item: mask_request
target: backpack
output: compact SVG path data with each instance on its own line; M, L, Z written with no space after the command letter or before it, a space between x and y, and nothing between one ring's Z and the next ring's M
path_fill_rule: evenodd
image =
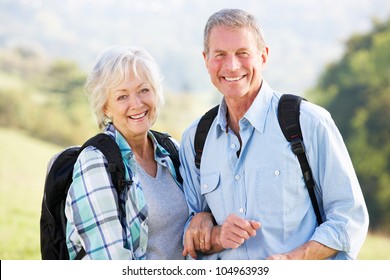
M99 133L85 142L82 146L75 146L67 148L58 154L52 157L49 163L47 175L45 181L44 192L41 210L40 225L40 239L41 255L43 260L68 260L69 256L66 244L66 229L65 202L68 191L72 181L73 171L74 165L81 151L88 146L93 146L100 150L106 158L108 163L107 168L110 174L118 195L127 186L133 182L125 180L125 169L119 147L113 138L104 133ZM167 150L174 165L178 182L182 183L182 179L179 172L179 167L180 163L177 148L171 140L169 134L159 132L151 130L159 144ZM83 247L76 257L77 261L87 255Z
M300 113L300 107L301 101L306 99L299 96L288 94L283 94L279 101L278 108L278 117L279 125L287 141L291 143L291 149L297 157L300 165L305 183L315 212L318 225L319 225L323 222L315 195L314 190L315 184L310 166L307 160L303 143L303 139L300 127L299 117ZM219 105L217 105L204 114L200 120L197 127L194 140L195 156L195 164L198 169L200 169L201 159L208 132L218 112Z

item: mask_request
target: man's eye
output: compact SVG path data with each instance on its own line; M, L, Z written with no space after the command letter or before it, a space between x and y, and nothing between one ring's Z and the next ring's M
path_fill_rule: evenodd
M243 52L245 51L237 53L241 56L247 56L250 54L247 52Z

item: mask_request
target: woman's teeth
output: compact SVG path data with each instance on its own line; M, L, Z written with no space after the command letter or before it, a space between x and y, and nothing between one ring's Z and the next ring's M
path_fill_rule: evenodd
M139 119L145 116L147 112L146 110L145 112L135 115L130 116L131 119Z

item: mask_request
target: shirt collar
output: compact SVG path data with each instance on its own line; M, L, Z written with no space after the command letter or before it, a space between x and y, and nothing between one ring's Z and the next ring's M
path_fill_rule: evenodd
M217 120L216 127L216 137L220 136L222 133L226 133L227 121L226 117L227 111L227 106L224 98L223 98L218 110L218 113L216 119Z
M105 133L109 135L114 138L119 147L121 152L122 158L131 158L133 155L132 151L129 145L121 133L116 129L114 125L110 124L108 124L105 129Z
M129 159L133 158L133 153L128 143L122 134L116 129L114 125L110 124L106 127L105 132L107 134L114 138L119 147L121 151L122 158L126 158ZM160 145L157 141L153 134L149 131L148 130L148 135L151 139L153 143L154 147L155 160L159 162L161 161L161 158L167 157L169 156L169 152Z
M245 114L243 118L247 119L252 125L255 129L262 133L264 132L267 116L273 95L273 91L265 80L263 78L263 82L259 93L256 97L251 106Z
M273 91L266 81L263 79L262 85L260 90L258 94L250 107L243 117L240 122L248 121L252 126L263 134L264 130L267 116L271 102ZM226 103L224 97L219 107L217 118L216 129L216 137L219 137L222 133L226 133L227 119L226 120L227 107Z
M160 145L151 131L148 131L148 135L150 139L151 138L152 141L154 146L155 158L156 161L162 163L160 162L162 158L169 157L170 155L168 151L163 147Z

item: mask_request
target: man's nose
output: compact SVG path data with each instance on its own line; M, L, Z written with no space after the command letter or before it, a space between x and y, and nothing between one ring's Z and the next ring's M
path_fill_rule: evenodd
M239 69L241 64L240 63L238 58L234 55L230 55L226 57L225 68L226 66L227 70L234 71Z

